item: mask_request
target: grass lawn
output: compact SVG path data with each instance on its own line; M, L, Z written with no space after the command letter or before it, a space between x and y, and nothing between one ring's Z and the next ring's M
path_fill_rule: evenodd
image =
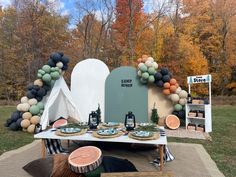
M174 138L168 138L168 141L178 142L195 143L202 144L207 151L210 155L211 157L216 163L221 172L227 177L235 177L236 175L236 106L214 106L213 109L213 126L213 132L211 133L210 134L212 138L212 142L203 140L199 140Z
M22 131L9 131L9 129L4 126L6 119L10 117L11 113L16 110L16 107L14 106L0 106L0 155L6 151L7 151L18 148L22 146L32 142L33 140L33 135Z
M219 169L223 172L226 177L236 177L236 106L213 106L213 132L210 134L212 138L212 142L203 140L199 140L174 138L168 138L168 141L194 143L202 144L210 155L211 157L216 163ZM0 106L0 154L6 151L14 149L29 143L33 141L33 135L20 131L15 132L11 131L4 127L5 121L15 109L15 107L4 106Z

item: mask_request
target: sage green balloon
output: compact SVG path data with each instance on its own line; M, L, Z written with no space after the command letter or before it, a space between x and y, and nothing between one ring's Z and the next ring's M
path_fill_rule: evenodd
M59 79L60 75L59 72L55 71L50 74L52 78L52 79L56 80Z
M55 82L55 80L51 80L50 84L52 88L54 86Z
M51 72L52 72L56 71L55 67L51 67Z
M46 72L46 73L50 73L51 71L51 67L48 65L44 65L42 68L42 70Z
M149 76L148 72L145 72L142 74L142 78L147 80L149 77Z
M148 69L146 65L145 64L140 66L140 69L142 72L146 72Z
M176 104L174 108L175 108L176 111L178 111L182 110L183 106L182 108L182 105L178 104Z
M44 110L40 110L40 113L38 113L42 115Z
M38 72L37 77L41 79L42 78L42 74L40 72L39 74Z
M47 83L49 83L51 80L52 79L50 74L44 74L42 78L43 81Z
M149 67L148 69L148 73L152 75L153 75L157 72L156 71L154 67Z
M36 105L32 105L29 110L32 115L37 115L40 111L39 107Z
M59 73L60 69L61 68L56 67L55 66L55 71L58 71Z
M153 75L150 75L148 79L149 84L150 83L152 83L156 80L155 79Z
M146 79L142 78L140 78L140 82L143 84L147 84L148 81Z
M40 110L43 110L44 108L44 104L42 102L38 102L37 105Z
M41 69L39 69L38 72L39 73L43 75L45 74L45 71Z

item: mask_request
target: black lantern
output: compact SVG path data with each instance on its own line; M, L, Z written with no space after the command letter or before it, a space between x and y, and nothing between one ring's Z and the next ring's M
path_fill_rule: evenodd
M34 131L35 134L40 133L42 130L42 125L38 123L39 124L36 124Z
M130 131L134 129L136 125L135 118L135 116L130 110L127 115L126 113L125 120L125 126L127 131Z
M97 129L97 127L99 124L99 119L98 114L94 111L93 111L89 114L89 118L88 123L90 129Z

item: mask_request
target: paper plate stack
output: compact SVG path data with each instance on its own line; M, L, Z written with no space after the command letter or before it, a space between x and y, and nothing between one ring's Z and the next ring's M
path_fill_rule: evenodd
M69 155L68 160L71 170L77 173L86 173L94 170L98 168L102 162L102 153L100 149L94 146L86 146L84 147L78 148L78 149L74 151Z

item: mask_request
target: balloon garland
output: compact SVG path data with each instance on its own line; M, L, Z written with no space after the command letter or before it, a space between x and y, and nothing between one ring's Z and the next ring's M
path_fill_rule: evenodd
M174 111L171 113L183 120L185 119L185 104L187 103L187 99L188 95L187 91L183 90L182 89L177 82L176 79L172 78L172 76L167 68L160 68L158 71L158 65L154 60L152 57L148 57L147 55L143 55L142 58L137 59L138 65L138 69L137 74L140 78L140 82L144 84L153 83L158 87L163 89L163 94L167 96L172 102L174 107Z
M48 91L50 91L54 84L67 69L68 67L69 59L61 52L56 52L51 54L49 59L47 65L45 65L40 69L38 71L36 80L28 85L27 88L26 96L24 96L20 99L20 103L16 107L17 111L12 113L10 118L6 120L5 126L14 131L21 130L26 131L33 134L36 124L40 123L40 118L43 113L44 109L44 104L42 103L43 97L47 95Z

